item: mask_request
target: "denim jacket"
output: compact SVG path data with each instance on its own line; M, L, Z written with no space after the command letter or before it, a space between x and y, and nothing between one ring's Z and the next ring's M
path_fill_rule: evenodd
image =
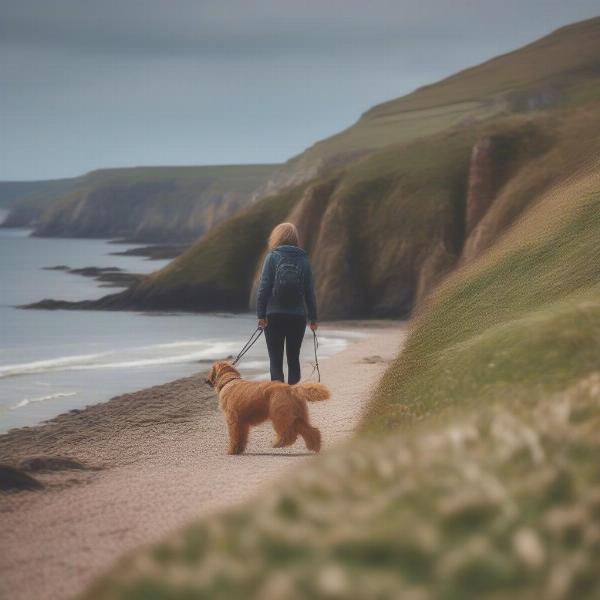
M257 295L257 318L264 319L268 314L277 313L308 315L309 322L317 322L317 311L312 272L308 257L302 248L290 245L281 245L268 253L263 264ZM272 295L275 271L282 254L295 255L302 258L304 291L304 297L299 299L296 305L281 307Z

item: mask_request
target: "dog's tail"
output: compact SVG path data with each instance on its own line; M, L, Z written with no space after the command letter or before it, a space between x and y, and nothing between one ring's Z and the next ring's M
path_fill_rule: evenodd
M312 402L326 400L330 398L330 393L327 387L319 383L312 383L301 383L291 386L294 395L301 399Z

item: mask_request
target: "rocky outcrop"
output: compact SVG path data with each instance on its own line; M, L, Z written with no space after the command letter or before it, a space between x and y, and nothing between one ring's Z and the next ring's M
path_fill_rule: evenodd
M343 202L337 197L333 197L324 213L319 233L313 248L313 269L316 286L315 290L319 303L320 318L324 319L341 318L349 318L360 315L364 302L364 290L359 285L356 271L357 257L350 242L353 233L349 230L347 209Z
M38 490L44 488L43 484L22 470L13 466L4 464L0 464L0 491L5 492L12 492L30 490Z
M465 214L465 240L461 258L463 262L471 260L479 255L495 241L498 237L530 203L553 178L553 173L542 167L541 174L531 175L539 161L543 161L546 154L553 145L553 140L530 122L505 132L484 136L473 145L469 169ZM528 166L526 172L521 171L524 165Z
M562 94L557 86L546 86L541 88L535 89L514 91L509 94L507 99L509 110L523 113L546 109L556 106L562 98Z
M318 143L299 156L289 161L277 170L264 184L257 188L253 195L253 201L258 201L264 198L278 193L287 188L300 185L320 177L328 177L334 172L349 165L353 162L370 154L371 149L356 149L349 151L341 151L333 155L319 156L313 156L312 149L319 146Z
M211 195L203 200L202 191L198 189L198 197L193 199L182 199L183 193L173 181L158 183L110 184L77 192L67 200L52 204L38 217L34 235L44 237L100 237L125 238L129 241L140 242L187 242L198 238L215 225L238 211L250 200L249 195L234 192Z

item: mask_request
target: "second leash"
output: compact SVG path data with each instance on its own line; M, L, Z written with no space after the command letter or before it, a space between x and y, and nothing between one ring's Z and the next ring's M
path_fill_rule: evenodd
M319 366L317 352L319 346L318 339L316 332L313 329L313 342L314 350L315 364L313 370L313 374L316 369L318 376L318 382L320 383L321 379Z

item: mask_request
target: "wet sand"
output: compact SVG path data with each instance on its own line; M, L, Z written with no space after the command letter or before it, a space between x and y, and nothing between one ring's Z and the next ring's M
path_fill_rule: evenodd
M15 465L32 456L72 457L89 468L31 474L45 485L44 490L0 493L0 596L13 600L62 599L76 595L121 554L143 543L150 543L193 518L244 501L285 472L312 458L300 441L286 450L271 449L272 431L269 422L252 430L246 454L234 457L226 455L226 431L213 391L204 384L204 372L194 376L118 397L104 403L68 413L39 426L14 430L0 437L0 463ZM322 430L324 449L341 441L354 430L377 381L404 341L405 329L402 324L360 328L368 336L351 342L347 349L321 362L322 382L331 388L332 400L309 405L312 422ZM305 376L313 369L305 364Z

